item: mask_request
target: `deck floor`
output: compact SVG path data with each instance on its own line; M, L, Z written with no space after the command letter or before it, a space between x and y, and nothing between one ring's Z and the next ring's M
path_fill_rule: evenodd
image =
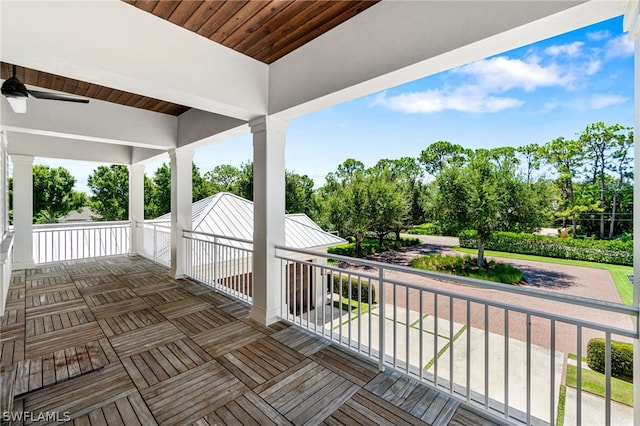
M21 361L31 360L28 382L37 384L14 400L13 411L24 418L12 424L53 423L70 420L79 425L121 424L125 425L180 424L216 425L229 424L328 424L332 425L379 424L487 425L493 423L469 411L444 395L394 373L378 371L375 365L358 359L347 352L299 329L282 323L264 327L248 319L248 307L189 280L172 280L165 269L143 258L122 256L43 265L13 272L5 313L0 322L0 367L8 371ZM79 348L90 347L106 365L71 375L71 357L66 363L58 358ZM38 389L40 382L50 385Z

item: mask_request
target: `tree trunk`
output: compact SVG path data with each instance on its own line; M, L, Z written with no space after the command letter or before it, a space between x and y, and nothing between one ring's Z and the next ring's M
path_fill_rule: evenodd
M577 219L575 213L573 213L572 216L572 227L573 231L572 234L572 238L576 239L577 227Z
M617 189L614 193L612 203L612 210L608 237L609 239L613 238L615 224L616 214L616 206L618 193Z
M400 241L401 239L400 232L401 234L400 230L395 230L397 231L393 231L395 232L396 240L396 241Z
M362 250L361 246L362 240L362 236L358 234L356 234L355 237L355 256L359 258L360 257L362 257Z
M478 236L478 241L477 239L478 247L478 253L477 264L479 268L484 268L485 261L484 256L484 241L481 236Z
M385 234L379 234L378 237L378 245L381 250L382 250L383 246L383 242Z
M602 172L601 176L600 195L600 199L601 205L600 207L604 210L600 214L600 239L605 239L605 215L604 211L606 199L605 192L605 184L604 173Z

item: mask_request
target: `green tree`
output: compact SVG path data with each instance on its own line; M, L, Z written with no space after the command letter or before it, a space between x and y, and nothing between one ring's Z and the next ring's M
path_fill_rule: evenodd
M601 210L599 217L599 234L600 238L605 238L605 210L608 204L606 197L606 173L614 167L611 163L615 162L613 155L617 148L624 147L631 129L618 124L609 126L602 122L596 122L586 126L585 130L579 135L579 141L582 145L583 149L586 154L586 159L590 162L591 166L587 171L593 184L597 184L599 189L599 198Z
M212 186L208 179L204 178L201 174L199 168L192 162L192 201L194 202L200 200L209 196L214 193Z
M534 143L522 146L517 148L517 153L521 155L523 161L525 166L526 182L528 184L532 182L533 174L534 171L539 170L541 163L541 147L537 144Z
M35 223L55 223L61 217L73 211L78 211L87 203L86 194L74 191L73 190L76 180L64 167L53 168L43 165L33 165L33 212Z
M400 230L407 227L407 226L423 222L425 214L422 205L422 197L425 189L422 181L423 175L423 171L418 162L415 158L407 157L403 157L398 159L381 159L373 168L377 170L388 170L391 174L391 178L399 183L406 199L409 201L410 211L403 224L399 225L394 231L398 240L400 237Z
M206 172L204 176L211 186L213 193L226 192L237 194L239 183L242 177L242 171L238 168L234 166L226 164L214 166L213 170Z
M367 196L365 201L368 219L369 219L368 230L374 232L378 238L379 247L382 248L384 237L391 232L396 232L396 238L399 239L400 231L406 224L410 209L409 199L407 199L407 194L403 184L399 180L395 179L392 172L387 169L371 169L366 177L365 183L367 191Z
M144 215L145 219L154 219L160 215L158 212L158 208L156 204L156 188L151 178L149 178L145 173L144 178Z
M92 209L101 216L103 220L109 221L122 220L128 220L129 192L129 175L127 166L123 165L113 165L109 166L99 166L88 179L88 185L92 193L90 205Z
M543 158L548 164L555 168L557 178L556 183L561 193L561 203L558 216L563 218L563 226L566 226L566 219L570 218L572 222L573 230L577 230L577 218L580 212L584 211L584 206L592 204L583 197L580 198L576 197L575 181L579 171L584 162L584 154L581 142L574 140L568 140L562 137L559 137L545 144L541 149Z
M478 256L477 263L480 268L484 267L484 245L499 224L500 218L499 213L502 209L504 200L501 196L499 174L496 166L490 160L486 152L478 152L473 156L461 175L461 180L464 190L466 202L466 215L464 219L465 225L477 232L478 248Z
M311 217L315 215L316 208L315 205L315 200L313 196L314 192L314 182L309 176L296 174L296 173L287 171L285 174L285 205L286 213L304 213Z
M156 212L157 216L163 215L171 211L171 171L169 165L163 163L155 172L152 180L155 190L154 201L155 199Z
M437 176L444 169L451 166L459 167L464 165L473 151L466 149L460 145L445 141L438 141L429 145L420 155L419 160L422 164L426 172L433 176Z
M634 139L633 132L630 130L624 138L617 138L612 145L612 160L610 163L610 170L615 173L615 178L617 182L614 187L611 206L611 218L608 238L612 238L614 234L618 204L618 201L627 179L633 180L632 159L629 153L634 144Z

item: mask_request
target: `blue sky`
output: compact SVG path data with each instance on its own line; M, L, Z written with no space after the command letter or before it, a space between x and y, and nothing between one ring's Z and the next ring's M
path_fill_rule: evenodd
M633 126L633 49L627 35L622 33L622 21L620 17L527 46L304 116L291 120L286 144L286 166L288 170L309 175L320 186L328 172L334 171L346 158L354 158L371 167L381 158L417 157L432 141L445 140L470 148L525 145L531 143L543 144L559 136L572 138L590 123L599 121ZM207 171L220 164L239 165L252 159L252 135L248 134L195 150L194 161L201 171ZM71 162L37 158L35 163L66 167L77 178L76 189L86 191L86 177L97 167L96 163ZM146 172L150 177L162 161L147 165Z

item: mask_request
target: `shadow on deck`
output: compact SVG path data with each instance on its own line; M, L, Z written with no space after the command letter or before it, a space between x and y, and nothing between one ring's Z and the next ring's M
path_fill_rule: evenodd
M392 372L379 372L375 366L297 328L280 323L266 328L246 318L249 308L190 280L172 280L165 269L143 258L122 256L42 265L26 270L14 271L5 313L0 322L0 366L6 374L21 362L16 381L25 392L13 401L14 424L53 423L71 420L76 424L211 424L384 424L485 425L494 423L469 411L442 394ZM13 392L6 378L1 384L5 395ZM3 425L13 416L3 411ZM95 359L102 360L102 365L90 364Z

